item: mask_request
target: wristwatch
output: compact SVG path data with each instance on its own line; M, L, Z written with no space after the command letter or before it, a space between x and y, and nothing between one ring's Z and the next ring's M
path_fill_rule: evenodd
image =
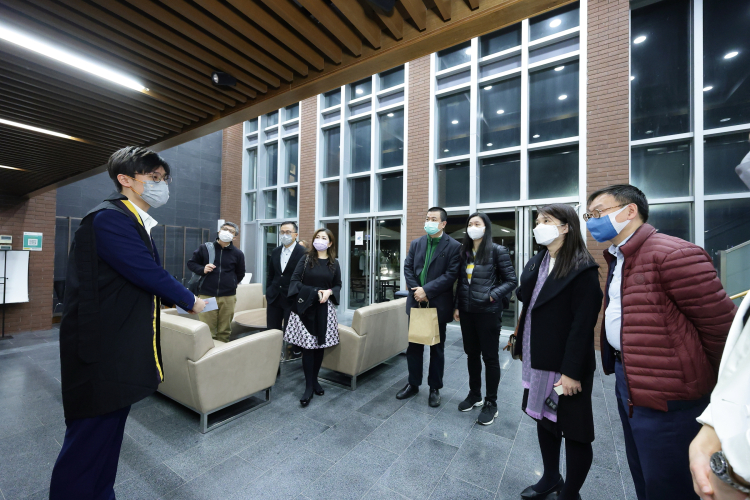
M733 488L745 494L750 494L750 488L742 485L736 482L729 472L729 465L726 459L726 457L723 451L717 451L711 456L710 463L710 467L714 474L724 482Z

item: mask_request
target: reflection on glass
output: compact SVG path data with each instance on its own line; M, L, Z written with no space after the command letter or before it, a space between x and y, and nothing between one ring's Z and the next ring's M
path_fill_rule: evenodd
M339 126L334 128L328 129L323 132L323 150L324 172L324 177L338 176L340 169L340 130Z
M265 219L275 219L277 216L277 190L264 191L265 201Z
M520 155L510 155L500 157L482 159L480 164L479 173L479 202L484 203L520 200Z
M330 107L338 105L341 103L341 92L340 88L328 92L324 94L324 109L330 108Z
M258 120L257 118L252 120L247 121L247 133L257 132L258 128Z
M247 221L252 221L256 219L256 193L251 193L247 195Z
M579 26L579 1L539 16L530 19L529 24L529 31L530 41L532 41L571 29Z
M578 194L579 167L579 156L578 145L529 152L529 199L540 199L567 196L574 196Z
M380 176L380 211L402 210L403 206L403 175L402 171L397 173L389 174Z
M322 184L323 192L323 198L324 202L323 207L323 217L338 216L339 214L339 182L331 182Z
M492 238L493 242L506 247L510 255L510 258L517 276L519 276L518 267L518 262L516 248L516 212L487 213L492 225ZM516 325L518 302L514 291L509 298L510 300L510 305L509 309L504 310L502 314L502 327L508 329L513 330Z
M404 123L404 110L397 110L379 116L380 128L380 168L389 168L403 165Z
M750 123L750 81L748 70L748 58L750 54L750 37L747 32L750 13L746 2L743 7L734 2L706 1L703 5L703 30L704 54L703 58L704 78L704 128L709 129Z
M278 245L278 226L262 226L263 238L263 271L261 274L264 294L266 289L266 285L267 271L271 265L271 256L273 251Z
M298 138L294 138L285 140L285 157L284 174L286 177L285 182L290 183L297 182L298 176L298 160L299 156L298 143Z
M631 139L635 140L687 132L690 130L690 48L689 44L690 2L678 0L666 0L631 11Z
M631 183L640 188L648 198L662 198L680 196L689 196L691 192L691 180L690 141L686 142L637 147L631 148Z
M247 150L248 158L248 180L247 189L252 190L256 188L257 170L257 149Z
M350 213L365 213L370 211L370 177L360 178L350 180Z
M529 130L530 142L544 142L557 139L577 136L579 132L579 63L576 61L552 68L530 73L529 123Z
M521 78L518 77L482 86L479 91L480 103L480 130L481 136L480 151L485 151L506 148L520 145L520 134Z
M469 62L471 59L471 42L469 41L438 52L437 55L438 71L446 69Z
M366 119L355 122L350 125L351 136L350 153L350 173L356 173L369 171L371 167L370 163L371 157L371 123L370 119Z
M748 188L740 179L734 169L750 151L747 132L714 137L706 137L704 148L704 179L705 195L747 192Z
M298 210L297 209L297 188L285 188L284 191L285 214L285 218L296 218Z
M469 153L470 143L470 93L467 91L445 97L438 98L437 102L438 112L438 158L450 157Z
M371 238L370 227L367 221L350 221L348 234L349 256L349 301L348 305L350 309L356 309L370 304L370 282L371 278L370 267L370 247L372 243ZM361 233L363 237L360 241L357 238L357 233Z
M285 120L289 120L294 119L299 117L299 104L292 104L294 105L287 106L286 109L285 116Z
M384 90L404 83L405 73L404 66L400 66L390 70L380 73L380 90Z
M519 23L514 25L501 29L480 37L479 43L480 47L480 57L485 57L521 45L522 41L521 30L521 24Z
M374 268L375 302L383 302L396 299L395 292L400 289L400 257L401 223L400 219L378 219L375 228L375 238L374 255L376 260Z
M278 170L278 143L274 143L266 146L266 187L274 186L277 184Z
M371 95L372 91L372 77L367 78L351 84L351 94L350 99L352 100L360 98L366 96Z
M278 111L274 111L274 112L267 114L266 127L270 127L278 124Z
M672 204L664 204L650 205L648 223L654 227L661 233L680 238L687 241L693 242L692 203L674 203Z
M448 164L438 165L437 170L437 191L438 205L442 207L460 207L469 205L470 189L470 182L469 161L462 162L452 162Z
M750 240L750 218L748 214L750 210L750 199L738 199L734 200L705 201L705 248L714 261L714 265L718 270L719 262L717 251L726 250Z

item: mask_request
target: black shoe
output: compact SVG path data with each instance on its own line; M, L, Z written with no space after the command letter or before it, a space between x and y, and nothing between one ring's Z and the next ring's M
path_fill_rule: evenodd
M313 394L309 394L311 395L307 398L305 399L300 399L300 403L303 408L308 406L310 402L313 397Z
M438 389L430 389L429 402L429 406L432 407L436 407L440 406L441 402L441 397Z
M489 400L485 401L482 409L477 419L478 424L487 426L492 424L494 420L498 415L498 411L496 402Z
M555 496L549 498L556 498L558 492L563 488L564 481L561 475L558 481L552 488L542 492L538 492L533 489L533 486L530 486L521 492L521 498L526 499L541 499L545 498L549 495L554 492Z
M466 412L470 411L476 407L481 407L483 404L483 398L476 396L471 393L469 393L465 400L458 404L458 411Z
M316 382L314 388L314 394L318 396L322 396L326 393L325 392L324 390L320 384Z
M419 388L407 383L403 389L396 394L396 399L403 400L414 396L419 392Z

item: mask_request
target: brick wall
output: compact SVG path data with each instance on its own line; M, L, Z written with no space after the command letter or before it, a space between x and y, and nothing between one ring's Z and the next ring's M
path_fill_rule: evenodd
M223 130L222 147L221 192L220 218L241 225L242 182L243 122ZM211 230L216 228L212 225Z
M608 185L629 182L629 0L590 0L588 6L588 43L587 130L587 190L588 194ZM606 274L606 264L601 253L609 246L597 242L588 235L588 247L602 267L601 282L604 289ZM597 326L596 345L598 347L601 317Z
M406 228L407 249L412 240L424 235L423 224L424 216L429 205L429 125L431 108L430 89L430 56L425 56L409 63L408 104L407 185Z
M315 228L316 167L317 107L317 96L301 101L300 118L300 153L299 206L299 238L309 240Z
M29 261L29 303L9 304L6 311L6 335L28 331L49 329L52 325L53 287L55 234L56 193L54 190L30 199L24 199L0 195L0 234L9 234L13 236L13 249L22 249L23 232L43 232L43 248L41 252L31 251Z

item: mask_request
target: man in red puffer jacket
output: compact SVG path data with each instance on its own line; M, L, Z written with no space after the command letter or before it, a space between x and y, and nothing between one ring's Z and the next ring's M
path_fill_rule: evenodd
M604 301L605 311L601 336L601 351L604 373L616 375L616 395L625 437L626 452L638 500L677 500L698 499L693 489L687 449L700 428L696 420L706 407L717 378L718 369L725 342L736 308L723 289L709 256L702 248L678 238L659 233L653 226L647 224L649 207L644 193L632 185L614 185L595 192L588 199L587 227L596 241L612 243L604 255L609 265Z

